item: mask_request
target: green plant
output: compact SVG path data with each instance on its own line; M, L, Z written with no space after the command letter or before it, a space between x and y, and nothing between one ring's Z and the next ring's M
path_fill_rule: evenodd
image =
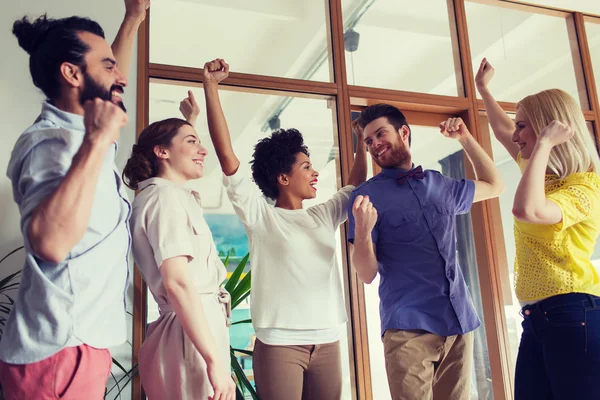
M242 273L246 266L249 259L249 254L247 254L240 262L224 286L231 296L231 308L233 310L249 296L251 291L251 272L248 272L242 279ZM237 381L237 399L243 399L246 392L249 392L253 400L258 400L258 397L252 385L246 376L235 354L236 352L246 354L252 356L252 351L230 347L231 366ZM232 324L251 323L250 319L237 321ZM224 261L226 268L229 262L229 253Z
M7 292L17 289L19 284L18 279L21 274L21 270L19 270L14 273L0 280L0 338L1 338L5 324L11 309L14 304L14 300ZM24 246L20 246L10 252L0 260L0 264L13 254L24 248Z
M7 292L18 289L19 282L17 281L21 274L21 270L19 270L14 273L0 280L0 340L3 334L3 329L11 309L14 304L14 300ZM10 252L0 260L0 264L6 260L7 258L24 248L24 246L20 246ZM0 385L0 400L5 399Z

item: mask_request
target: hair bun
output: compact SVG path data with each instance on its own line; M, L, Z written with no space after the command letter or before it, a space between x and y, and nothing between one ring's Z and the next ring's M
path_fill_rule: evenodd
M50 21L45 14L37 18L34 22L30 22L26 16L21 19L14 22L12 32L17 37L19 45L22 48L30 55L37 50L42 42L43 42L48 31L55 26L55 20L50 19Z

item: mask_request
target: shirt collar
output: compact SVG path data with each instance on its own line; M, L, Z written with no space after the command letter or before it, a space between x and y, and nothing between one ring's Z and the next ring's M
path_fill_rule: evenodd
M199 198L200 198L200 193L195 190L164 178L157 177L153 177L138 183L138 190L143 190L149 186L153 185L169 187L183 190Z
M51 104L47 101L45 101L42 106L42 112L39 118L49 120L55 123L59 126L68 130L85 131L84 121L83 116L63 111Z
M398 168L382 168L381 173L383 176L387 177L396 178L398 173L401 172L406 172L409 170L406 170ZM411 170L415 168L415 166L413 162L411 169Z

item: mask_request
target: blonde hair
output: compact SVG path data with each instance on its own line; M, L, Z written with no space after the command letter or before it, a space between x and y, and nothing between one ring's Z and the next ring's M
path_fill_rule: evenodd
M600 173L600 158L591 135L587 127L585 119L580 106L575 99L566 92L559 89L550 89L526 97L517 104L517 108L521 108L527 117L537 137L544 128L554 120L565 123L573 127L574 135L571 139L552 148L547 167L561 179L578 172L589 172Z

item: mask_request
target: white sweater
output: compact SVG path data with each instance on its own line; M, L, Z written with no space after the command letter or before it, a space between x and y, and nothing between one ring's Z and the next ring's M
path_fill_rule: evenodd
M228 196L245 227L249 239L252 276L251 307L252 321L256 331L267 329L274 330L327 330L338 329L347 319L342 280L336 255L336 230L347 218L348 199L355 186L345 186L328 201L306 209L296 210L287 210L270 205L253 182L239 172L223 179Z

